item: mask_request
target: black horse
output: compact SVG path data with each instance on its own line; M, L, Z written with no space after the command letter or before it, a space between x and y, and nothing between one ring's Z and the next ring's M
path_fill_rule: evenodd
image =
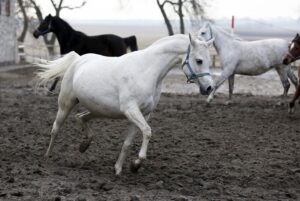
M60 52L62 55L67 53L71 51L74 51L80 55L88 53L93 53L102 55L107 56L121 56L127 52L127 48L128 46L132 52L138 50L136 36L130 36L126 38L122 38L118 36L111 34L100 35L94 36L89 36L79 31L74 30L67 22L56 16L52 16L49 14L41 23L37 29L33 33L34 37L37 38L42 35L52 32L56 35L60 46ZM53 91L58 81L58 79L51 85L50 91Z

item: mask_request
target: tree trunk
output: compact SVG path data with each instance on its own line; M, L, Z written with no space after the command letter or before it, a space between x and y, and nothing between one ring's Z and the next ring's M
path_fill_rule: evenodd
M51 34L51 38L49 39L48 40L47 35L43 35L43 38L44 42L46 45L49 55L53 55L54 53L54 51L55 47L54 49L55 40L56 38L54 34ZM42 13L39 6L38 6L34 0L30 0L30 1L34 7L34 8L36 12L37 17L40 23L44 20L43 19Z
M180 32L181 34L185 34L185 30L184 19L183 11L182 7L183 9L183 4L182 0L178 0L178 13L180 24Z
M25 39L27 33L28 27L28 19L24 5L22 0L18 0L18 3L20 7L24 20L23 24L23 28L21 34L18 38L18 41L23 43Z
M167 27L168 33L170 35L174 35L174 32L171 24L164 9L164 3L162 4L160 4L159 0L157 0L157 3L163 16L165 23Z

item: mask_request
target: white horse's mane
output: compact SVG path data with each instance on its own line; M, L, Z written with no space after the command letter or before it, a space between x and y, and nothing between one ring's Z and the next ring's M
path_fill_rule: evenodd
M182 34L175 34L177 35L167 36L156 41L151 45L148 47L151 47L159 45L164 44L170 41L174 41L172 40L177 37L178 38L185 38L186 36Z
M226 35L226 36L235 40L243 41L244 40L235 34L231 33L230 33L224 29L219 26L209 23L208 22L209 26L216 28L218 31L222 32L222 34Z

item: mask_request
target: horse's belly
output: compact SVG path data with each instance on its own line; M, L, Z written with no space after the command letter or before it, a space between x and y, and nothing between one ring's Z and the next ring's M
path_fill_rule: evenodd
M113 101L107 102L103 101L97 101L99 100L92 98L94 97L84 97L78 96L78 99L80 103L81 104L92 113L98 116L100 116L112 118L124 118L124 114L121 112L117 103Z
M119 96L118 95L113 88L109 85L105 85L101 87L102 83L98 81L97 83L89 82L86 80L82 79L78 79L73 83L74 91L75 95L81 104L91 112L100 116L110 117L114 118L118 118L123 117L123 113L120 110Z
M235 74L248 75L259 75L264 73L270 70L271 68L272 67L261 66L245 65L238 65L234 72Z

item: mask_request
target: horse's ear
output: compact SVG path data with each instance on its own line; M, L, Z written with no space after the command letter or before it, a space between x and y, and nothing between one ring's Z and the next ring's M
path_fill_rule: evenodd
M295 38L299 38L299 36L300 38L299 33L297 33Z
M193 47L194 46L196 42L195 41L195 40L191 34L189 32L189 37L190 43Z

